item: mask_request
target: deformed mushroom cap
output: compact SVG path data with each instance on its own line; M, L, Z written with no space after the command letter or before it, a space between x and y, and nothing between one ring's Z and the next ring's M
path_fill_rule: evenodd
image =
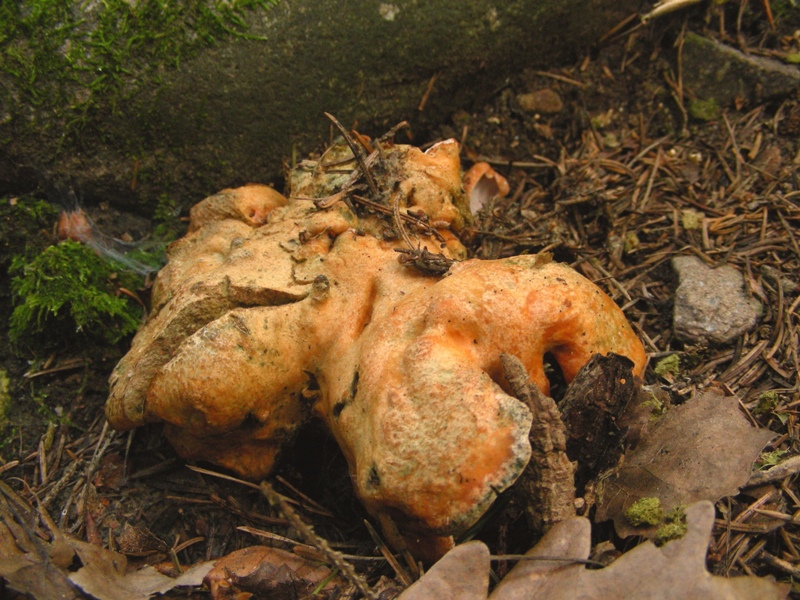
M520 358L532 380L546 393L549 385L544 368L545 355L552 355L569 382L593 354L619 353L632 358L636 375L641 375L645 362L644 349L617 306L599 288L568 267L541 256L524 256L496 261L472 260L457 264L442 281L408 295L380 320L373 320L363 333L362 352L349 399L330 408L324 415L351 464L356 490L370 513L390 516L406 530L441 536L457 534L474 524L491 502L519 476L531 455L527 438L531 418L528 408L505 391L500 356L505 353Z
M520 359L532 381L546 394L545 355L553 356L568 382L594 354L620 353L633 360L637 376L644 369L645 351L619 308L599 288L568 267L550 262L548 255L523 256L494 261L469 260L453 264L444 278L432 277L399 263L397 250L409 250L403 238L379 235L376 214L361 218L342 201L320 211L308 197L287 200L266 186L249 186L215 195L192 209L192 232L169 248L170 263L159 273L154 289L152 313L112 375L106 415L113 428L128 429L149 422L165 422L165 433L182 457L215 462L251 479L266 476L296 430L315 414L324 420L349 462L356 493L393 542L406 542L419 557L436 558L451 542L450 537L473 525L498 495L518 478L529 460L530 409L512 395L502 373L500 355L510 354ZM397 145L387 150L383 165L393 213L415 213L439 229L437 238L418 236L419 249L442 254L449 262L466 252L450 231L463 227L469 218L458 172L458 145L454 142L440 144L425 152ZM324 177L311 167L299 178L308 190L322 184Z
M257 227L266 223L268 216L272 211L287 204L287 199L273 188L262 184L250 184L236 189L225 189L195 205L190 212L190 220L189 233L196 231L208 223L228 219L233 219L241 221L253 227Z

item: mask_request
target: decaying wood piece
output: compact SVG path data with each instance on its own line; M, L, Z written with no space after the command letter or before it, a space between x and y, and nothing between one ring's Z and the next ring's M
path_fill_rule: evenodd
M559 408L568 434L567 449L569 456L579 464L583 481L609 468L615 466L623 450L621 437L624 432L620 426L620 419L639 389L640 384L633 372L635 365L629 358L613 354L605 356L597 354L583 366L569 386Z
M500 358L504 375L516 397L524 402L531 410L533 417L529 438L532 450L531 459L519 483L528 502L528 513L535 531L540 534L546 532L554 524L575 516L575 487L574 480L576 465L570 461L567 455L567 436L562 418L553 399L545 395L530 381L525 367L519 359L512 355L502 354Z

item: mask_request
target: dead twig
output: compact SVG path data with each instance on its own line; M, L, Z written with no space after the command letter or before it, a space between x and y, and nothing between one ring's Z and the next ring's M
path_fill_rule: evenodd
M428 83L425 91L423 95L417 108L419 112L423 111L430 95L433 89L435 83L438 78L439 74L435 73L430 79Z
M403 255L400 260L402 264L413 266L424 273L439 276L444 275L456 261L448 258L443 254L430 252L419 243L415 246L411 240L404 226L399 207L400 194L396 193L392 199L393 221L394 225L407 245L409 249L395 249L395 251Z
M311 526L304 522L289 504L286 498L276 492L268 482L264 481L260 486L261 493L273 507L277 508L281 513L305 539L307 543L312 545L322 552L326 559L337 568L350 583L366 598L373 600L379 600L379 595L374 592L348 561L344 558L343 554L331 548L327 541L316 534Z
M332 114L325 112L325 115L339 131L350 148L358 164L372 195L377 198L380 195L376 184L369 169L365 163L365 160L361 153L362 151L343 126Z

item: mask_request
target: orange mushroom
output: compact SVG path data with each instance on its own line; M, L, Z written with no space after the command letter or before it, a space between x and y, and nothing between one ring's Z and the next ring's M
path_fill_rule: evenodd
M466 253L447 228L459 229L469 218L459 176L457 144L442 144L425 153L402 145L383 148L395 219L380 228L378 215L358 215L341 201L321 210L308 198L277 199L274 190L248 187L225 191L194 208L190 233L170 248L170 262L158 276L153 295L153 312L112 376L106 413L111 426L124 430L149 422L164 421L166 434L182 457L212 461L249 478L265 477L298 428L315 415L326 423L349 462L357 495L396 545L406 543L419 558L436 559L452 542L452 537L475 523L499 493L515 482L529 460L530 409L507 390L499 358L504 353L519 357L534 382L547 393L544 356L552 355L569 381L594 353L628 355L640 375L646 362L643 348L619 308L599 288L568 267L551 262L547 256L522 256L500 260L455 262L444 277L433 277L400 263L397 250L408 250L406 240L389 230L404 215L436 224L438 232L427 237L411 231L419 248L455 261ZM321 169L301 164L305 174L292 176L296 196L328 196Z
M475 162L463 176L463 185L469 201L470 211L476 213L494 197L505 197L510 193L510 187L508 181L498 173L486 162Z

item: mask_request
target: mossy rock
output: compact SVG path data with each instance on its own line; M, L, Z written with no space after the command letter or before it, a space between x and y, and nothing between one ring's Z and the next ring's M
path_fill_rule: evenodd
M34 186L40 177L71 182L88 202L103 200L137 207L164 192L193 201L223 187L273 178L280 170L282 158L290 162L329 139L330 129L323 110L369 134L380 133L405 118L417 134L454 111L488 99L509 74L525 67L548 68L573 61L601 35L639 5L631 0L603 4L586 0L531 2L523 0L443 0L434 3L405 0L381 3L370 0L188 1L175 2L110 0L87 5L73 0L27 0L4 4L0 16L0 86L9 91L0 100L0 194Z

